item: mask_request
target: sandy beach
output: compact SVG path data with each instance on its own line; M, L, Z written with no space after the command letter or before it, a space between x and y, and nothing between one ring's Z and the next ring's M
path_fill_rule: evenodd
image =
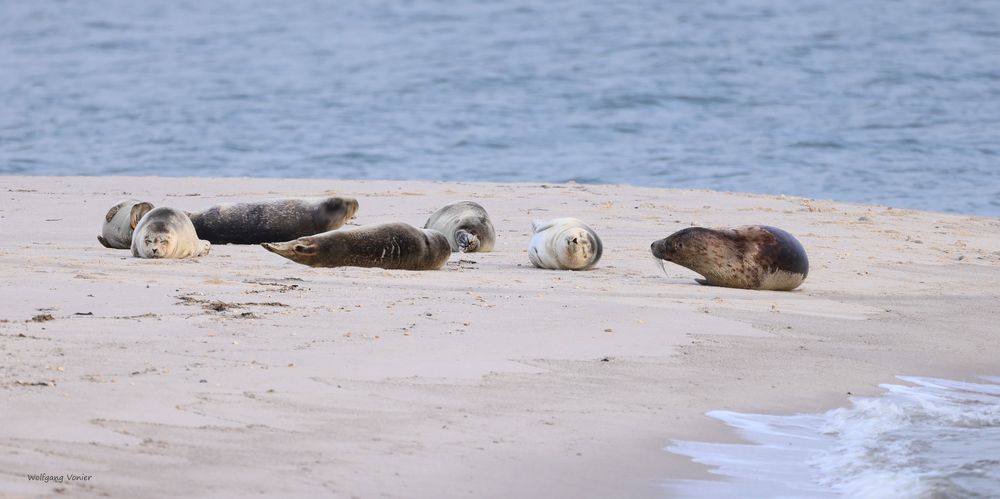
M663 497L669 478L711 478L705 467L663 450L674 439L733 441L734 435L705 411L808 412L844 405L849 395L875 394L898 374L960 379L999 373L1000 220L786 197L608 185L113 177L0 177L0 495L7 497L234 497L259 494L284 497ZM213 246L209 256L185 261L140 260L97 243L103 215L119 199L132 197L193 212L220 202L336 194L356 197L361 204L355 224L401 221L421 227L431 212L451 200L476 199L490 212L499 237L495 253L453 255L443 271L421 272L353 268L315 269L296 264L255 246ZM693 272L669 263L664 276L648 251L650 243L686 226L729 226L760 223L779 226L796 235L810 253L810 274L794 293L700 287ZM526 254L532 219L574 215L590 224L604 240L604 258L586 273L533 269ZM39 473L91 475L89 480L44 483L26 478Z

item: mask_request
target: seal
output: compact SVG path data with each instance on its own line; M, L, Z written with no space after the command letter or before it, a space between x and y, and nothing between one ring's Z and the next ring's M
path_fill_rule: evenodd
M131 244L132 255L141 258L186 258L207 255L210 249L210 242L199 239L192 223L188 216L182 211L167 207L159 207L148 212L141 218L134 231Z
M439 231L418 228L402 223L386 223L328 232L281 243L265 243L261 245L266 249L298 263L314 267L332 267L349 266L409 270L435 270L443 267L451 255L451 249L447 237Z
M748 289L788 291L796 288L804 281L808 273L808 260L804 248L796 238L784 230L768 226L755 225L720 230L698 227L686 228L651 244L651 252L663 269L663 261L670 261L701 274L705 279L696 279L700 284L707 285Z
M330 197L319 199L285 199L263 202L219 204L197 213L189 214L199 237L215 244L257 244L267 242L287 241L340 228L357 213L359 205L357 199L346 197Z
M537 220L532 222L533 235L530 241L528 253L531 263L537 267L555 270L583 270L593 267L602 256L603 248L601 240L594 230L576 218L558 218L545 221Z
M127 199L118 202L107 212L102 229L102 235L98 235L98 240L104 247L116 249L130 249L133 231L141 218L154 207L151 203L139 201L134 199Z
M496 239L495 230L485 209L477 203L470 201L459 201L447 205L434 212L427 221L424 228L441 231L448 239L452 252L488 252L493 250Z

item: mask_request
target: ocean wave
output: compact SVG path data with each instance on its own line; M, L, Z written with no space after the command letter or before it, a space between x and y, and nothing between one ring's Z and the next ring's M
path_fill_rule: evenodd
M770 415L715 411L707 414L728 424L751 443L731 444L678 441L667 450L692 457L694 461L714 467L712 472L729 478L724 481L682 480L665 484L671 494L683 497L845 497L857 498L996 497L1000 489L1000 377L983 377L979 383L909 376L898 377L909 385L883 384L884 396L851 398L852 406L816 414Z

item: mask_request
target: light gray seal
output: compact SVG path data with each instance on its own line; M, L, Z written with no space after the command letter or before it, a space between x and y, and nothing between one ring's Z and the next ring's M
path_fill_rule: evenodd
M485 209L477 203L470 201L459 201L447 205L434 212L427 221L423 228L437 230L444 234L448 239L452 252L488 252L493 250L496 239L495 230Z
M262 202L234 203L215 205L201 212L189 214L199 237L215 244L255 244L286 241L309 235L317 234L340 228L358 212L359 204L356 199L347 197L330 197L319 199L284 199Z
M387 223L327 232L282 243L265 243L261 245L266 249L298 263L314 267L331 267L350 266L410 270L435 270L443 267L451 255L451 249L447 238L440 231L418 228L402 223Z
M529 259L536 267L555 270L583 270L591 268L600 260L603 250L602 242L594 230L578 219L569 217L546 220L536 220L532 223L533 233L529 246Z
M208 254L210 249L210 242L199 239L192 223L188 216L182 211L167 207L158 207L145 214L135 228L132 239L131 248L133 256L141 258L183 258L203 256Z
M670 261L701 274L705 279L696 279L700 284L736 288L766 290L787 291L797 288L808 275L808 259L804 248L796 238L784 230L775 227L755 225L720 230L698 227L686 228L651 244L652 253L662 268L664 261Z
M102 235L98 235L98 240L104 247L116 249L130 249L133 231L141 218L154 207L151 203L139 201L134 199L127 199L118 202L107 212L102 229Z

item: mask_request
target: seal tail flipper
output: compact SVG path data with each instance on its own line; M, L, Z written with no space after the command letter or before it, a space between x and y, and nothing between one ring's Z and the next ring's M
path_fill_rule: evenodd
M99 235L97 237L99 241L104 247L109 248L114 248L109 243L103 236Z
M476 252L480 246L480 241L477 235L465 230L456 231L456 241L459 251L463 253Z

